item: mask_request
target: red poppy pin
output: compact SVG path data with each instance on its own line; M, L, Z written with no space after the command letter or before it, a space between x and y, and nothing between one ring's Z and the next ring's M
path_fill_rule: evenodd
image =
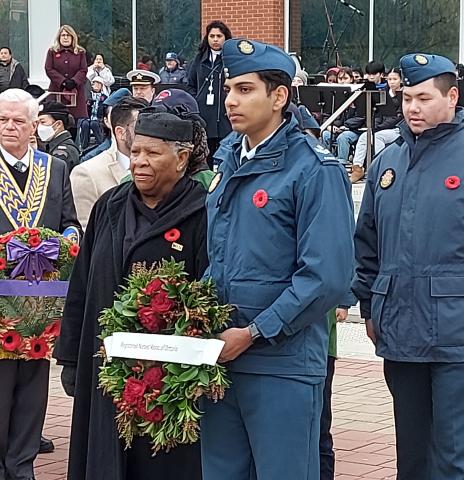
M269 199L268 195L266 191L262 189L258 189L254 194L253 197L253 204L258 208L262 208L267 204Z
M56 53L55 57L58 58L62 57L61 56L61 54L60 53Z
M457 176L450 176L445 179L445 185L447 189L455 189L459 187L461 182L460 178Z
M164 237L168 242L175 242L179 239L181 234L179 230L175 228L173 228L165 232Z

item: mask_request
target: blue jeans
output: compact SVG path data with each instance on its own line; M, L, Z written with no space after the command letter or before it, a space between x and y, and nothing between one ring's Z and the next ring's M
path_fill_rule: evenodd
M337 158L341 163L347 163L348 161L350 146L356 143L360 135L360 134L353 131L348 130L344 131L338 135L337 140L338 153Z

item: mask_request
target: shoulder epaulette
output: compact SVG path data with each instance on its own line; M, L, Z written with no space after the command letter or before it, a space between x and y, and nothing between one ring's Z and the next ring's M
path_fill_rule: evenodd
M306 142L310 148L315 154L321 163L325 165L336 164L338 166L339 162L330 151L316 140L307 135L305 137Z

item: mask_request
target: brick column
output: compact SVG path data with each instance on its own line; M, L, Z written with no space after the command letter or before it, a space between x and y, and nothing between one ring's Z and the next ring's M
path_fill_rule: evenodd
M202 30L201 35L204 36L206 25L213 20L220 20L227 24L231 30L233 37L244 37L273 44L283 48L284 44L284 0L223 0L219 2L216 0L202 0L201 12L202 16Z

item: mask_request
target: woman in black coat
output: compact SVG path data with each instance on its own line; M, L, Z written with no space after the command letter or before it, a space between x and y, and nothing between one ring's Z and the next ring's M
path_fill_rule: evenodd
M206 128L210 157L215 153L221 140L231 132L231 125L226 115L224 103L225 97L223 89L224 79L222 56L222 46L226 40L232 38L231 30L222 21L213 21L207 25L205 35L200 45L198 53L189 69L188 90L196 99L198 103L200 114L207 124Z
M159 477L165 480L201 480L200 448L198 444L177 447L169 453L160 452L154 458L147 438L136 437L131 448L125 451L117 433L114 417L116 412L111 398L97 389L99 368L101 359L94 356L100 347L98 318L102 309L112 306L115 293L130 273L132 264L144 261L148 264L173 257L177 261L183 261L191 279L200 279L207 265L205 191L200 184L185 176L192 147L193 131L192 122L167 113L140 112L135 129L135 137L131 152L131 167L133 182L125 183L105 193L94 206L72 275L63 320L60 340L53 353L59 364L63 365L62 382L67 393L74 396L74 402L69 461L68 480L151 480ZM165 238L165 233L174 228L180 231L180 237L176 243L183 246L181 251Z

